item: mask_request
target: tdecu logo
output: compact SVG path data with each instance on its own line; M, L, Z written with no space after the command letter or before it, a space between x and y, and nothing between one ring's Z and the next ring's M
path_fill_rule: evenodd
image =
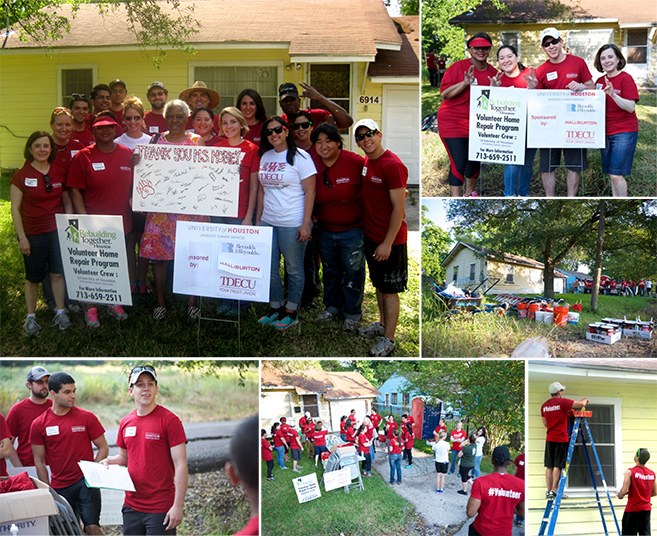
M78 219L68 219L68 226L65 230L66 234L67 232L66 238L77 244L81 243L80 242L79 221Z
M566 131L567 135L567 138L572 139L587 139L591 140L595 138L595 131L572 131L568 130L570 131Z

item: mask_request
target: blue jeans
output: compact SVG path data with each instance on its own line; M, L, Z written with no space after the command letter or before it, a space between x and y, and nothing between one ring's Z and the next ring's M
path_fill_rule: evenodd
M474 479L480 476L481 472L480 471L480 465L483 458L483 455L479 456L475 456L474 461L474 468L472 472L472 475L473 479Z
M537 149L535 148L527 148L525 152L525 165L504 165L504 196L508 197L516 195L516 181L517 183L517 195L521 197L527 197L529 193L530 182L532 177L535 154Z
M372 463L371 454L369 453L365 453L361 455L363 455L365 459L362 463L362 469L363 473L371 473L371 461Z
M362 316L362 303L364 294L365 278L364 234L362 228L354 228L339 232L330 232L322 229L318 229L319 248L323 269L324 303L326 311L334 315L344 313L345 319L360 320Z
M372 441L372 444L370 446L370 452L372 462L374 459L375 461L375 451L374 444Z
M401 469L401 452L396 454L390 454L388 460L389 458L390 472L390 484L394 483L394 479L395 471L397 472L397 482L401 482L402 478Z
M621 132L610 136L606 136L606 146L601 150L602 170L604 174L609 174L622 176L631 174L632 165L638 138L638 132Z
M449 474L453 474L456 470L457 463L458 457L458 453L459 451L452 449L451 450L451 466L450 464Z
M284 305L292 311L296 311L300 303L304 285L304 272L303 268L305 248L308 242L299 242L296 236L298 228L276 227L263 221L262 226L272 227L272 249L270 283L270 304L272 308L278 308ZM288 290L287 303L284 304L284 293L282 280L280 274L280 258L282 254L288 276Z
M285 449L284 445L279 447L274 447L275 452L276 450L277 462L280 468L284 468L285 467L284 462Z

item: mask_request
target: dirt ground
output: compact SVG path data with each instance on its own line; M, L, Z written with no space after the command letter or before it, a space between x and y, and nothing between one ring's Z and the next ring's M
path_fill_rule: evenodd
M557 357L657 357L657 339L653 334L653 339L649 340L645 340L632 338L623 338L619 341L611 345L602 344L584 339L573 341L555 341L550 344Z

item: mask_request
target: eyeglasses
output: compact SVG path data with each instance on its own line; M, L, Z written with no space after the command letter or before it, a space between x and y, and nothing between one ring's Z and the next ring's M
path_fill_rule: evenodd
M560 38L553 40L544 42L542 45L543 48L548 48L549 46L556 45L561 41L561 38Z
M356 134L355 136L355 140L357 141L361 141L366 138L364 137L370 138L377 134L378 130L373 129L368 131L361 134Z
M44 179L46 192L49 193L52 191L51 179L48 174L44 174Z
M307 122L297 123L293 123L292 122L291 127L293 130L304 129L304 130L309 128L313 123L309 121L305 121Z
M325 168L323 171L323 183L327 188L331 188L334 186L333 185L328 175L328 168Z
M268 137L272 135L273 133L280 134L285 130L285 127L281 125L277 126L272 129L266 129L264 130L264 134Z

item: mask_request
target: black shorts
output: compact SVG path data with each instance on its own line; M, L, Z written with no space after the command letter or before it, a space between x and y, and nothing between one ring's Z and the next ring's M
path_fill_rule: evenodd
M465 467L461 465L459 467L459 472L461 479L462 482L467 482L470 477L469 472L475 467Z
M61 495L68 501L76 516L80 518L84 526L95 525L99 525L100 514L101 510L101 494L100 489L87 487L84 478L73 484L63 488L55 489L56 492Z
M441 463L439 462L435 462L436 473L440 473L445 474L448 472L448 468L449 464L448 462Z
M146 217L146 213L142 212L132 212L132 227L131 234L134 234L138 236L142 234L144 230L145 226Z
M546 441L544 456L544 466L547 468L564 468L566 464L567 453L569 444L568 442L556 442Z
M468 532L468 536L482 536L474 527L474 521L469 527Z
M469 138L444 138L440 137L447 151L450 161L450 169L448 177L449 185L458 187L463 185L466 178L471 179L475 179L479 176L480 170L480 161L468 161L469 142Z
M650 518L651 510L642 510L644 511L628 512L624 512L622 520L622 529L621 534L624 536L629 535L633 536L640 535L651 535Z
M406 290L408 275L407 243L392 246L389 258L384 261L376 261L373 257L374 252L379 245L365 236L364 241L364 249L370 277L373 286L381 292L385 294L396 294Z
M293 460L300 461L301 459L301 450L299 449L291 449L292 459Z
M561 153L563 151L565 163L568 170L580 172L588 168L587 149L571 149L551 148L549 149L540 149L540 172L550 172L560 165Z
M167 513L146 513L137 511L123 504L122 510L123 518L123 533L125 536L150 535L175 535L177 529L165 530L164 520Z
M63 274L63 268L57 231L33 235L26 235L30 245L30 256L23 255L26 278L29 282L38 284L43 281L46 276L47 271L54 274Z

